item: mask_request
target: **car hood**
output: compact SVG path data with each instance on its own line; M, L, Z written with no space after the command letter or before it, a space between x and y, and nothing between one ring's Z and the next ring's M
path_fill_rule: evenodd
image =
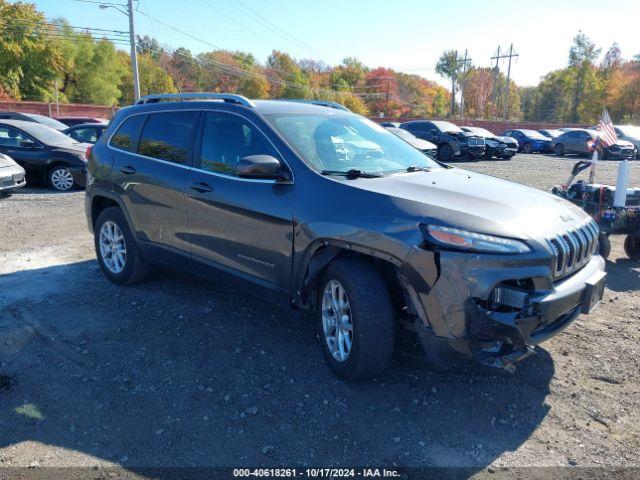
M618 139L615 144L621 147L633 148L634 146L634 144L632 142L625 140Z
M583 211L569 202L546 192L502 179L458 169L435 169L428 172L401 173L374 179L361 179L354 182L353 186L396 198L394 202L406 214L416 217L416 223L434 219L453 226L479 232L523 239L533 238L539 241L584 224L590 217Z
M518 145L518 144L517 140L507 136L496 136L495 138L500 141L507 144Z
M15 161L10 157L6 155L2 154L0 154L0 168L7 167L15 166L17 165Z
M87 150L87 148L91 146L91 144L85 143L79 143L75 145L52 145L52 148L60 152L70 153L71 154L76 155L80 154L84 156Z
M414 147L418 149L423 151L426 150L432 150L437 149L437 146L429 141L418 138L413 139L407 141L409 143Z

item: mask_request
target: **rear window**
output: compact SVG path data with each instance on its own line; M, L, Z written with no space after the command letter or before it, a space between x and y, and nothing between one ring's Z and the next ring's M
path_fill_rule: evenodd
M146 115L135 115L125 120L110 140L110 145L120 149L135 152L137 147L136 143L140 133L141 128L146 118Z
M138 154L179 164L186 164L191 144L191 140L198 112L192 111L177 111L151 114L143 129L139 144Z

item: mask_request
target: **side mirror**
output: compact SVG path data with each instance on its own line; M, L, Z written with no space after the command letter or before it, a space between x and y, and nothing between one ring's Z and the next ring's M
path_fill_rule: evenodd
M238 177L245 178L262 179L285 180L290 180L290 175L282 171L282 167L280 161L274 157L269 155L251 155L240 159L236 165L235 171Z
M30 148L37 147L37 143L30 139L23 139L22 141L21 139L20 146L23 147Z

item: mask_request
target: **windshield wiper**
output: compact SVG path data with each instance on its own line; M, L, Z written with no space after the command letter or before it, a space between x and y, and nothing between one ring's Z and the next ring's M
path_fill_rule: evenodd
M321 175L329 175L344 176L348 178L377 178L381 176L381 175L375 173L367 172L357 169L351 169L347 171L331 170L325 170L321 171Z
M413 165L406 168L406 172L424 171L428 172L431 171L431 167L425 167L413 166Z

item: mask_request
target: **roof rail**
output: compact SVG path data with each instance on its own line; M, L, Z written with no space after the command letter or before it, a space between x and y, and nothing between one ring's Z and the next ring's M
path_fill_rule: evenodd
M242 95L223 93L190 92L189 92L183 92L185 93L155 94L147 95L139 99L136 103L138 105L150 103L155 103L172 100L178 101L195 100L221 100L225 102L239 104L251 108L255 107L255 103Z
M336 102L321 100L296 99L295 99L276 99L282 101L288 101L302 103L312 104L314 105L337 109L350 112L351 110L343 105Z

